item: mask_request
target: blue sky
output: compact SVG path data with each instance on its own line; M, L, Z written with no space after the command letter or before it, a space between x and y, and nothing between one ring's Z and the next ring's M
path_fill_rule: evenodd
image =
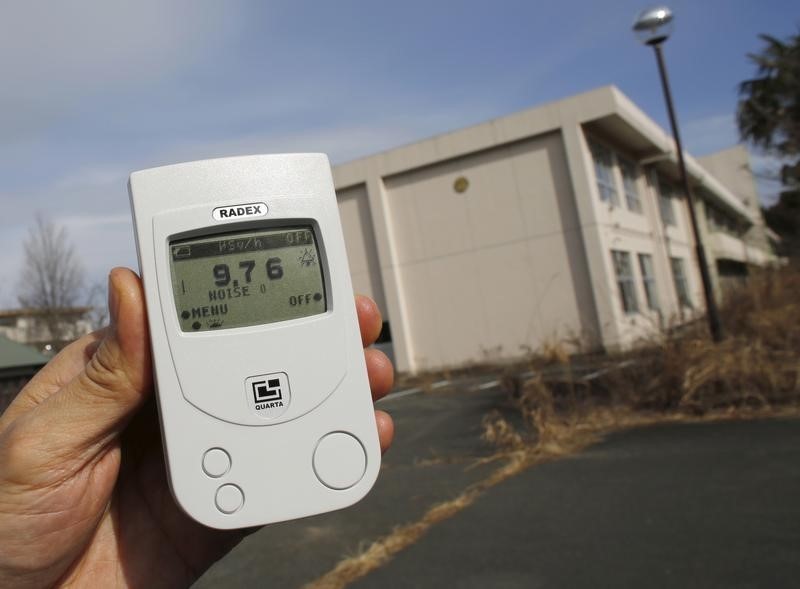
M102 280L112 265L136 265L126 190L127 175L134 169L200 158L262 152L323 151L341 162L608 84L615 84L663 127L666 119L652 51L637 44L629 30L634 16L647 2L568 0L550 3L506 0L454 2L374 2L341 0L337 2L164 0L43 2L4 2L0 34L0 262L8 277L17 277L25 234L38 210L68 228L91 281ZM745 55L759 48L758 34L764 32L783 37L797 31L800 17L796 4L781 0L675 0L676 30L665 49L687 149L699 156L736 143L734 119L737 84L754 72ZM7 278L0 287L0 306L14 305L17 282ZM767 200L775 187L762 186Z

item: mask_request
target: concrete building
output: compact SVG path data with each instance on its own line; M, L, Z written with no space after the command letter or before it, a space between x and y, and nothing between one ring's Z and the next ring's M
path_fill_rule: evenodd
M700 225L704 232L704 241L715 255L716 263L710 268L715 285L717 297L722 298L726 287L738 285L746 274L749 266L763 266L776 262L775 253L779 238L775 233L766 226L761 212L759 195L751 168L747 150L742 144L698 159L702 166L717 178L749 209L753 224L740 227L738 232L720 218L713 206L707 203L702 209L703 221Z
M10 340L35 348L46 354L53 354L70 342L92 331L91 322L89 318L92 307L74 307L50 311L43 309L23 309L0 310L0 336L4 336Z
M615 87L603 88L338 166L333 171L355 289L374 298L390 325L396 368L410 372L492 358L515 357L549 342L572 340L587 348L624 348L668 325L685 320L702 311L703 299L686 199L679 195L677 161L672 138ZM738 147L700 161L687 155L687 165L698 200L698 214L707 238L716 288L720 292L731 273L738 275L749 264L765 264L772 260L745 151Z

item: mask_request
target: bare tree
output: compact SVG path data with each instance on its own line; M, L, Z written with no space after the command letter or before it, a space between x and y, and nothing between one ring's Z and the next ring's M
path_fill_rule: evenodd
M58 343L69 337L70 326L64 323L63 311L75 307L84 294L84 269L77 256L73 245L65 228L57 225L42 215L37 213L34 226L30 228L28 236L24 242L24 260L18 292L18 302L24 307L35 309L42 313L43 320L50 333L51 339Z
M91 329L96 330L101 328L108 324L109 317L106 303L107 297L107 285L103 282L95 282L88 288L86 297L87 305L90 309L86 317L89 322Z

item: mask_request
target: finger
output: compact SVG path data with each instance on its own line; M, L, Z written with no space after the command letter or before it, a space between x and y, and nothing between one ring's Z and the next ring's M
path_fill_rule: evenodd
M391 445L394 435L394 424L390 415L383 411L377 410L375 412L375 416L380 444L382 453L385 453Z
M375 342L379 335L382 327L382 320L381 315L374 301L368 297L360 295L356 295L355 300L363 347L366 347Z
M60 446L53 451L74 455L76 450L82 450L98 444L106 444L122 431L129 419L152 391L151 364L143 293L140 279L130 270L119 268L113 270L109 277L109 311L111 323L104 337L84 368L61 392L48 398L37 410L37 420L42 427L63 433L52 441Z
M385 396L392 388L394 377L394 372L392 364L388 357L383 352L370 348L364 351L369 382L373 400L376 401Z
M65 386L80 373L96 350L106 331L99 330L83 336L66 347L47 363L27 384L17 396L2 417L2 422L9 423L24 413L38 405Z

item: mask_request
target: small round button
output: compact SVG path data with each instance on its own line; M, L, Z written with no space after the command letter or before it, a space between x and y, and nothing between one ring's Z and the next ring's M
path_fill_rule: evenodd
M244 502L244 495L242 491L238 486L231 484L225 484L218 488L215 498L216 507L223 513L228 514L233 514L241 508Z
M350 434L342 432L335 432L326 435L319 442L314 452L313 459L313 468L319 480L325 485L333 489L342 490L352 487L361 480L365 472L367 459L363 446L357 438Z
M229 470L231 466L231 461L230 457L226 451L220 448L212 448L205 452L202 462L202 468L207 475L214 478L218 478L226 474Z

